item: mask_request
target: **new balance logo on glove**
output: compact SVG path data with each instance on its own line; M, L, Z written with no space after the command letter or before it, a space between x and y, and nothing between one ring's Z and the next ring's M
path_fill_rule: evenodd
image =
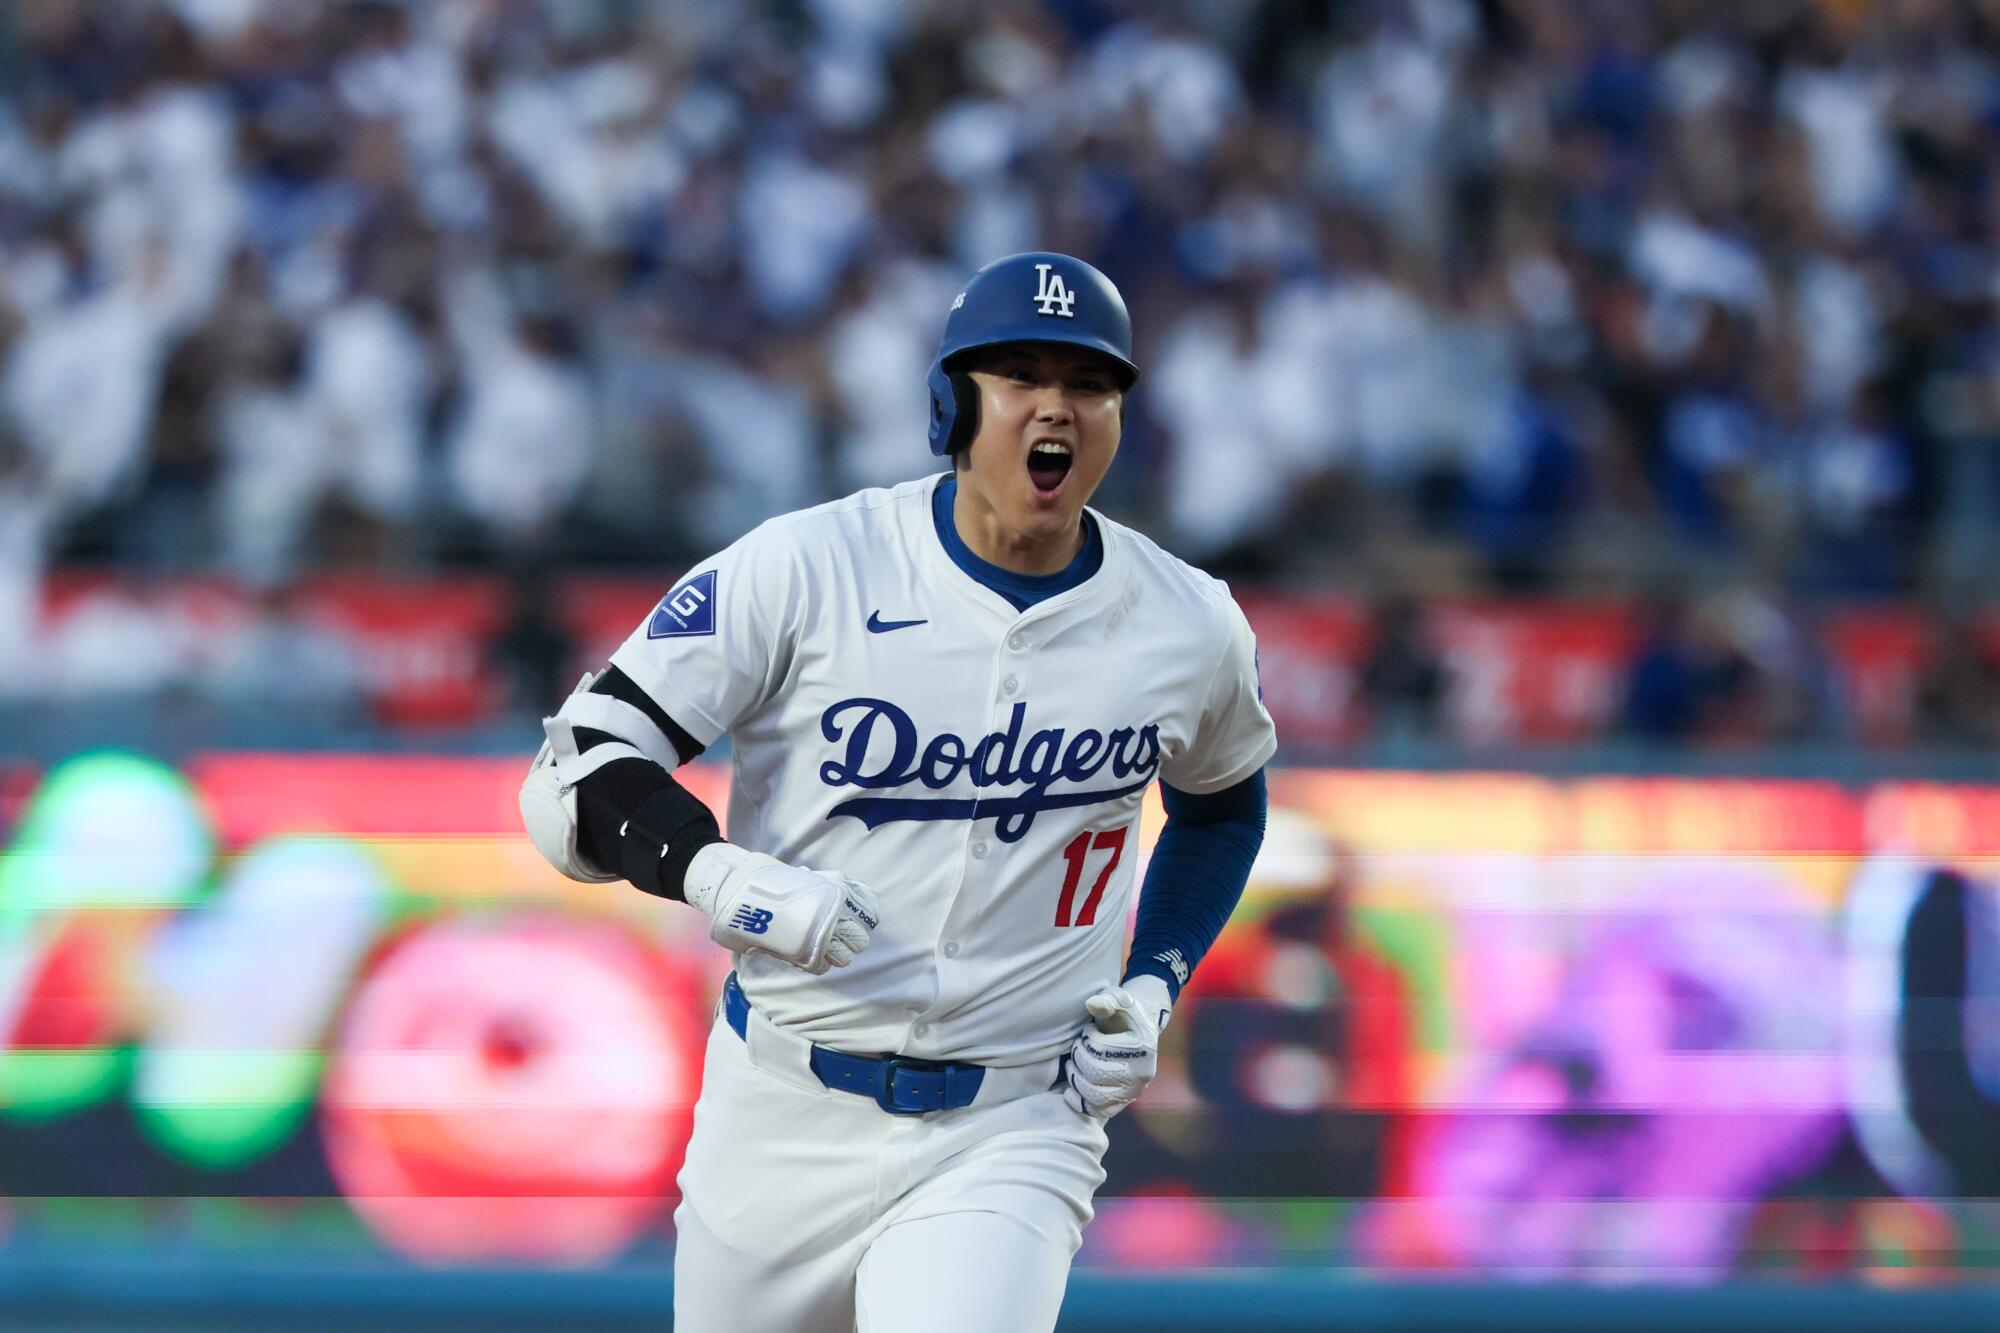
M739 908L728 923L730 928L738 929L751 934L761 935L767 932L773 920L773 912L768 909L745 906Z

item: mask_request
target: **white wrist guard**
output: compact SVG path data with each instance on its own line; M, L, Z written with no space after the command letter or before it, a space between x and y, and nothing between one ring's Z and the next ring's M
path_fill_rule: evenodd
M1141 1012L1153 1017L1157 1031L1164 1031L1170 1021L1173 1002L1171 991L1164 980L1150 973L1141 973L1122 983L1122 989L1138 1002Z

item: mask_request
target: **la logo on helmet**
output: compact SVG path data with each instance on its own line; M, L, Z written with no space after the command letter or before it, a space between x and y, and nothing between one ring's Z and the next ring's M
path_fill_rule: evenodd
M1037 263L1035 267L1038 274L1038 290L1035 297L1038 312L1043 315L1059 315L1066 318L1074 318L1072 307L1076 297L1067 287L1061 275L1053 272L1050 263Z

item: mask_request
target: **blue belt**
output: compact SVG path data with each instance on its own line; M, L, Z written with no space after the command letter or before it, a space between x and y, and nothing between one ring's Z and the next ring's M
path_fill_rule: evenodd
M811 1045L810 1068L827 1088L869 1097L890 1114L910 1115L965 1108L973 1102L986 1072L983 1066L956 1062L937 1062L902 1056L861 1056ZM739 1037L745 1037L750 1005L733 972L724 983L724 1018Z

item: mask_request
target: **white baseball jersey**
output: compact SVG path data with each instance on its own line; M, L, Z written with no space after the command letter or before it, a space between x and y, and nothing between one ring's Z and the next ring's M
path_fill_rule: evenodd
M1121 976L1142 794L1156 777L1192 794L1218 791L1253 775L1275 751L1274 727L1260 699L1252 634L1225 586L1098 514L1104 561L1092 578L1023 612L961 570L941 545L931 513L936 475L769 520L682 580L611 659L701 743L733 739L730 841L798 865L845 872L880 894L881 924L852 966L817 977L756 952L742 957L738 976L753 1005L778 1025L832 1048L1011 1066L1054 1058L1083 1024L1083 1000Z

